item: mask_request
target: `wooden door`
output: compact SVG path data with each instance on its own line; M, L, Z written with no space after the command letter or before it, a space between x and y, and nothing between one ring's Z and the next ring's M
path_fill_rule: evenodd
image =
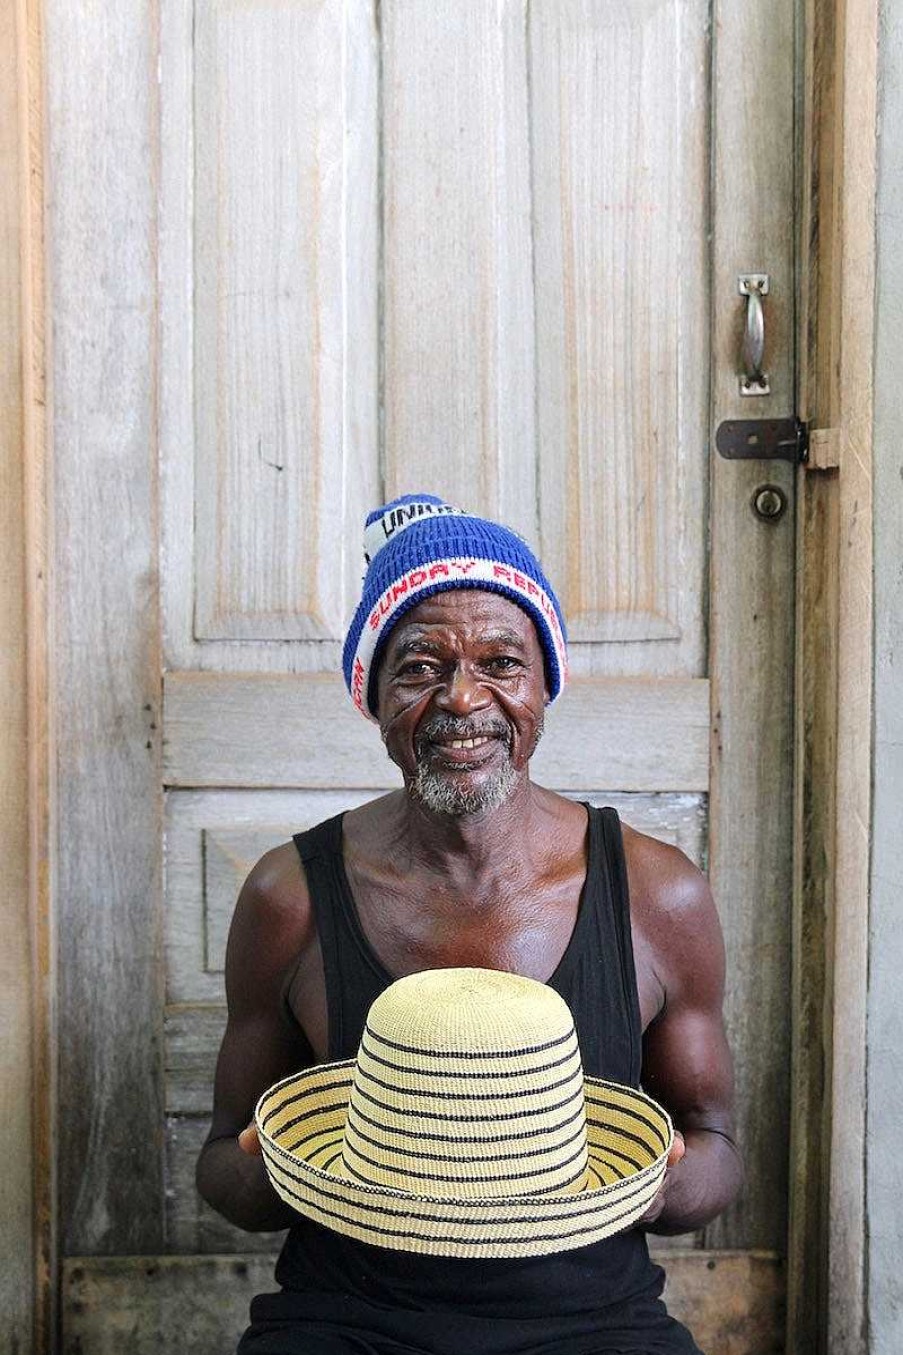
M788 1196L792 511L765 522L750 505L765 480L792 498L792 469L721 463L709 450L719 420L792 413L794 13L779 0L503 0L172 0L76 22L61 0L47 0L53 211L60 665L60 1080L73 1130L59 1140L67 1344L73 1351L112 1350L129 1323L133 1351L176 1349L176 1336L212 1353L239 1327L249 1294L266 1285L276 1238L238 1234L198 1200L193 1163L207 1129L214 1058L224 1023L222 967L228 921L240 881L258 854L292 832L396 784L378 736L352 710L338 676L342 631L357 596L364 512L398 492L425 489L508 522L536 544L569 617L573 678L536 759L536 778L564 792L614 804L631 824L677 843L712 873L730 953L728 1022L738 1070L739 1125L750 1181L744 1198L706 1231L672 1244L670 1302L716 1350L756 1355L778 1348ZM767 359L772 395L751 401L740 395L740 272L769 272ZM94 347L77 324L86 313L105 319Z

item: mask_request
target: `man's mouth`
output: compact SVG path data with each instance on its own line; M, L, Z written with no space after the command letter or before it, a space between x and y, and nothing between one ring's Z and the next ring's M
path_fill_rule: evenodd
M496 744L506 744L507 729L459 729L437 726L423 731L417 741L417 761L426 760L444 765L448 768L467 768L479 766L494 754Z
M481 765L491 757L495 751L494 746L500 741L494 736L483 735L464 738L432 740L427 740L422 751L429 760L443 764L447 767L465 766L470 767Z

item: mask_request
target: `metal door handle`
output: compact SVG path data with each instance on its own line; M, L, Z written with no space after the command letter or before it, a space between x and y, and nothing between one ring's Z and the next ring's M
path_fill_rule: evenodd
M747 274L738 276L738 289L740 294L748 297L742 351L743 371L740 378L740 395L745 396L761 396L770 394L769 378L762 370L765 345L765 323L762 299L769 292L769 274Z

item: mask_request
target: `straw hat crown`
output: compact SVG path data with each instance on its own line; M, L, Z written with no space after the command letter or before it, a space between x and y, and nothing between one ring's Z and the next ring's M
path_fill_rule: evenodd
M484 970L428 970L396 982L376 999L369 1013L354 1072L339 1173L360 1183L438 1197L481 1198L577 1191L586 1184L587 1155L583 1072L573 1018L563 999L550 988L527 978Z

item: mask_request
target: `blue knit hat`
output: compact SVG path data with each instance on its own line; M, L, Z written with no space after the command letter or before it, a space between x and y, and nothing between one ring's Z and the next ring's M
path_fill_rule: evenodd
M545 659L549 700L554 701L563 689L567 671L566 631L560 605L532 550L510 529L455 508L429 493L402 496L368 514L364 534L365 572L362 597L349 628L343 651L343 675L355 705L369 718L376 720L376 672L380 655L392 628L409 609L438 592L459 588L477 588L500 593L521 607L534 622Z

